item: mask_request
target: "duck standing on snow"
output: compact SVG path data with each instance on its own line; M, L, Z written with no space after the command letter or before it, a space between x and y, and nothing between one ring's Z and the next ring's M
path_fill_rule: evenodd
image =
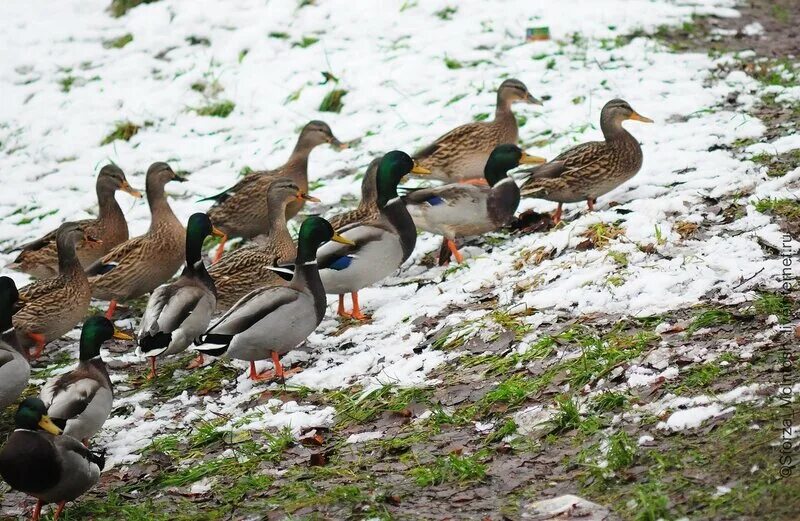
M274 170L253 172L231 187L216 195L203 199L215 201L208 212L212 222L226 234L218 247L214 260L215 263L221 258L226 240L231 237L239 237L249 239L268 232L269 214L268 205L263 204L267 197L270 184L280 178L287 178L293 181L304 193L308 193L308 162L311 151L319 145L327 143L339 149L347 148L346 144L340 142L333 134L329 126L321 121L311 121L302 130L295 147L288 160L284 165ZM302 208L306 200L293 201L286 209L286 218L291 220Z
M545 164L530 170L531 175L521 186L521 196L543 199L558 202L558 207L553 217L554 224L560 223L563 204L585 201L592 212L596 198L609 192L635 176L642 166L643 156L640 143L621 126L626 119L649 123L654 121L639 114L624 100L614 99L605 104L601 112L600 123L605 140L580 144L567 150Z
M151 225L146 233L120 244L92 265L86 269L92 289L92 295L96 298L111 301L106 316L112 318L118 300L136 298L152 291L172 277L184 262L184 254L185 230L173 212L166 197L165 186L170 181L185 182L184 178L178 176L166 163L156 162L149 167L146 177L146 192L151 215Z
M200 339L196 348L199 352L216 356L226 355L232 358L250 361L250 379L262 380L274 377L284 381L285 373L280 363L280 356L294 349L312 333L323 319L326 308L326 297L315 259L319 246L329 241L353 245L350 241L336 234L328 222L323 218L312 216L303 222L300 229L293 278L288 286L269 286L258 289L246 295L208 329ZM255 361L271 357L274 365L274 372L256 374Z
M150 357L151 369L148 379L156 377L156 357L181 353L206 330L216 307L217 298L214 282L207 271L202 258L202 247L206 236L213 235L220 237L225 235L213 226L208 216L203 213L195 213L188 219L186 237L186 265L180 277L174 282L160 286L151 294L141 324L138 340L137 355Z
M511 106L516 102L541 105L540 101L531 95L524 83L515 79L507 79L498 87L495 117L491 122L474 122L460 126L443 135L431 144L415 154L414 158L420 166L430 170L432 178L452 183L457 182L469 182L482 184L484 167L489 156L496 146L502 144L516 144L518 140L518 124Z
M64 335L77 325L85 316L91 299L91 287L76 255L76 245L83 242L97 242L95 238L88 236L76 223L65 223L58 230L56 238L59 260L59 275L53 278L39 280L19 289L19 299L24 307L13 316L13 323L23 348L37 347L31 357L36 358L40 356L45 344Z
M267 194L267 233L258 236L249 244L224 255L221 260L210 267L209 273L217 288L217 311L226 311L247 293L264 286L289 285L287 281L273 267L292 264L296 256L295 244L287 227L286 210L288 205L304 200L318 202L319 200L304 193L296 183L290 179L282 178L270 183ZM290 273L286 279L292 278Z
M82 267L87 267L107 253L114 247L128 239L128 227L123 213L115 198L115 191L120 190L140 199L143 195L129 185L123 171L115 165L106 165L101 169L96 182L96 191L100 215L95 219L89 219L73 222L86 234L100 240L102 242L87 242L79 245L75 252ZM9 267L29 274L37 278L46 278L58 276L58 255L56 245L56 229L40 238L22 246L22 251Z
M377 203L377 198L376 177L381 158L377 158L370 162L363 179L361 188L362 196L358 206L352 210L338 214L330 218L329 221L336 231L350 224L371 219L377 218L380 213Z
M444 236L445 245L460 264L462 257L454 242L457 237L477 235L496 230L507 224L513 217L520 200L520 191L514 180L506 175L508 171L522 164L533 164L544 163L546 159L528 155L517 146L512 144L504 144L496 147L491 154L485 166L484 173L488 186L481 186L465 184L451 184L438 187L416 190L403 197L408 211L419 229Z
M11 278L5 276L0 278L0 412L16 401L27 386L30 375L30 367L26 350L21 347L12 324L12 316L17 310L18 299L19 295L15 284Z
M32 519L38 521L44 504L59 503L53 519L58 520L67 502L76 499L94 486L98 481L105 462L104 454L92 452L71 436L61 434L60 430L47 415L47 409L39 398L28 398L21 403L15 416L16 429L9 437L0 451L0 475L11 488L38 498Z
M103 426L111 413L113 398L113 389L106 365L100 355L100 348L104 342L113 338L132 341L132 337L117 330L108 318L100 316L94 316L87 319L83 326L79 345L80 353L79 363L73 370L48 380L40 392L40 397L47 408L50 418L67 435L80 440L88 447L88 440Z
M412 253L416 243L416 229L403 201L397 194L397 187L402 178L410 173L425 174L430 171L418 165L405 152L393 151L386 154L381 160L376 177L378 216L354 223L339 230L342 236L348 239L348 243L329 243L321 247L317 253L320 274L326 293L339 295L338 315L363 320L367 318L360 310L357 291L372 285L393 273ZM344 311L344 293L350 293L353 301L353 310L350 315Z

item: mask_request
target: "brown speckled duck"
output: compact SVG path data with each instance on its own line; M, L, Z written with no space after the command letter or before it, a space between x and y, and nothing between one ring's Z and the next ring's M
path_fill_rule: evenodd
M377 196L376 177L381 158L375 158L369 165L363 179L361 188L362 196L358 206L352 210L335 215L329 221L336 231L350 224L370 219L375 219L379 217L380 213L377 203Z
M13 316L13 323L21 344L25 348L36 347L33 358L40 356L45 344L62 336L73 328L85 317L91 298L91 288L76 254L76 245L82 242L95 242L94 238L86 235L76 223L65 223L57 230L56 237L59 265L59 276L52 278L39 280L19 289L19 300L23 307Z
M518 140L518 124L512 109L512 103L519 102L541 105L540 101L531 95L524 83L515 79L507 79L498 87L495 117L493 121L485 122L474 122L457 127L439 138L435 142L416 153L414 157L418 164L432 172L431 178L448 182L472 182L483 183L483 171L489 156L496 146L503 144L516 144Z
M327 143L339 149L348 147L336 138L327 124L321 121L311 121L302 130L295 147L287 162L276 170L252 172L233 186L218 194L205 199L215 201L207 213L215 225L226 234L219 246L214 261L221 259L225 241L231 237L240 237L250 239L268 231L268 206L264 204L269 186L276 178L290 178L304 193L308 193L308 162L311 151L319 145ZM286 209L286 218L291 219L302 209L305 200L291 202Z
M266 234L257 236L252 243L224 255L220 261L212 265L209 271L217 289L217 311L226 311L241 298L250 292L264 286L288 285L291 278L290 272L284 279L279 272L269 268L293 264L296 254L296 247L287 227L286 210L287 206L300 200L316 200L305 194L291 179L279 178L270 184L267 196L268 218L268 229Z
M605 140L583 143L567 150L545 164L530 170L531 175L521 186L521 195L558 202L558 207L553 217L554 224L560 222L563 204L586 201L591 212L597 198L611 191L636 175L642 166L643 156L640 143L621 126L624 121L629 119L652 124L652 120L638 114L625 100L615 99L606 103L601 112L600 124Z
M80 264L86 268L117 245L128 239L128 227L123 213L115 198L115 191L120 190L138 198L142 196L140 192L134 189L128 184L124 172L115 165L106 165L101 169L96 182L96 191L99 209L98 218L75 221L75 224L87 234L102 241L80 243L76 251ZM36 278L50 278L58 275L58 256L56 246L56 229L42 237L20 247L22 251L9 268L24 272Z
M165 185L172 180L182 182L186 180L178 176L166 163L156 162L149 167L146 177L146 192L151 214L151 225L146 233L120 244L92 265L86 269L92 289L92 295L96 298L110 301L107 317L112 316L118 300L124 300L138 297L150 292L171 278L182 265L184 260L185 229L172 211L165 193Z

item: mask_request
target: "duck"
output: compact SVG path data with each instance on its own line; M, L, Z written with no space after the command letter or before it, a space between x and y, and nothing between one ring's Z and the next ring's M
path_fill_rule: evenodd
M74 438L63 434L47 414L47 408L40 398L30 397L21 402L15 415L15 429L0 450L0 475L11 488L37 498L32 520L36 521L40 519L42 507L50 502L59 504L52 520L58 520L67 502L75 500L96 485L105 464L105 453L91 451Z
M186 264L179 278L174 282L162 285L155 289L150 296L142 319L138 336L136 353L140 356L149 358L151 369L147 379L156 378L156 357L178 354L184 351L207 329L216 307L217 293L214 281L209 274L203 261L202 250L204 240L211 235L220 237L224 234L212 225L210 218L204 213L194 213L188 220L187 225L185 254Z
M107 254L86 269L92 289L92 296L99 299L110 301L106 315L108 319L112 317L118 301L136 298L152 291L172 277L184 262L185 230L170 206L165 193L165 185L170 181L185 182L185 178L178 176L166 162L156 162L149 167L146 176L146 194L151 216L151 225L146 233L118 245Z
M226 241L234 236L249 239L268 232L268 206L264 204L270 183L279 178L288 178L295 182L304 193L308 193L308 160L313 149L322 144L329 144L337 149L345 149L348 145L339 141L334 135L329 125L325 122L314 120L305 125L287 162L276 170L252 172L233 186L213 196L200 200L213 202L208 214L217 227L227 235L220 242L214 259L215 263L221 258ZM305 200L293 202L286 207L286 220L293 218L303 207Z
M628 102L621 99L613 99L605 104L601 111L600 125L605 140L582 143L563 152L547 163L525 172L529 176L522 185L520 190L523 197L529 197L558 202L558 206L552 218L555 225L561 221L563 204L586 201L589 211L593 210L597 198L616 188L636 175L642 166L643 154L639 141L623 128L622 123L627 120L652 123L652 119L642 116L632 109Z
M519 136L517 120L512 110L512 105L517 102L540 105L541 101L533 96L523 82L517 79L507 79L500 84L497 95L495 116L492 121L474 122L457 127L437 139L431 144L416 152L413 157L420 166L431 171L430 178L450 183L461 182L483 184L483 170L490 154L498 144L517 144Z
M267 193L267 232L256 237L250 244L225 254L220 261L211 265L209 273L217 288L217 311L225 312L246 294L262 286L287 285L292 276L274 268L293 264L296 256L295 244L287 227L286 208L289 204L302 200L319 202L319 200L306 194L295 182L287 178L279 178L270 184Z
M418 229L444 236L444 245L460 264L463 260L454 240L458 237L478 235L497 230L509 223L512 219L520 201L520 191L514 180L507 175L508 171L522 164L540 164L546 162L544 158L529 155L514 144L502 144L494 148L483 170L488 186L483 186L457 183L412 191L403 197L407 209Z
M110 320L102 316L92 316L83 323L79 345L79 362L75 368L68 372L49 379L40 391L40 398L47 408L49 417L65 434L82 441L88 447L88 440L100 430L112 411L114 393L107 367L101 357L100 349L104 342L113 338L121 340L134 340L131 336L117 330Z
M26 388L30 377L30 367L28 359L28 353L20 344L12 323L12 316L18 309L18 303L19 293L13 280L9 277L3 276L0 280L0 412L16 401Z
M78 259L82 266L87 267L107 253L114 247L128 239L128 226L124 215L115 197L115 191L123 191L136 198L141 198L142 194L130 186L123 171L116 165L110 164L102 167L98 175L95 188L99 207L99 214L97 218L73 222L88 235L98 238L103 242L85 243L79 246L76 251ZM8 267L28 274L36 278L51 278L58 275L58 257L56 245L56 229L45 235L20 247L22 251Z
M380 212L377 205L377 200L376 177L381 158L375 158L370 163L363 178L361 188L361 199L358 206L354 209L338 214L330 218L329 221L336 231L353 223L376 218L379 216Z
M31 357L35 359L40 356L46 344L64 335L76 326L86 315L91 299L91 287L76 254L76 245L86 242L92 243L100 240L88 235L76 223L66 223L61 225L56 234L56 240L59 262L59 276L51 278L38 280L19 289L19 299L23 306L14 316L12 321L23 348L28 349L36 347Z
M365 321L368 317L361 312L358 297L358 290L374 284L391 274L411 255L416 244L417 235L414 223L402 199L398 196L397 187L402 178L411 173L424 175L430 171L419 165L405 152L395 150L384 155L379 164L376 179L378 216L340 228L339 233L351 243L328 243L322 246L317 253L320 276L327 293L339 295L339 305L337 313L341 317ZM353 305L352 313L345 312L343 296L350 292Z
M266 286L248 293L215 322L200 338L195 349L202 353L214 356L225 356L250 362L249 379L262 380L276 378L284 383L286 374L280 362L280 356L294 349L316 329L324 317L327 306L325 291L320 278L316 257L318 248L329 241L353 246L352 242L336 233L326 219L316 216L312 216L303 221L299 233L294 273L289 285ZM261 373L256 372L255 362L271 356L274 370Z

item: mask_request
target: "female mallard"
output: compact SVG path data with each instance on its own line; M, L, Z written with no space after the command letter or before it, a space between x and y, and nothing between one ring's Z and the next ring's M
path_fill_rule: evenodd
M308 193L308 161L311 151L320 144L328 143L337 148L342 149L348 147L336 138L327 124L321 121L311 121L302 130L295 147L287 162L276 170L253 172L233 186L218 194L202 200L213 200L214 202L208 213L215 225L225 233L226 237L221 242L216 252L214 263L221 258L225 242L229 237L240 237L248 239L268 232L269 214L268 206L264 204L270 183L279 178L287 178L293 181L304 193ZM286 209L286 218L291 220L302 208L305 201L293 201Z
M47 409L39 398L28 398L21 403L15 416L16 429L9 437L0 451L0 475L11 488L38 498L32 519L36 521L40 518L42 505L49 503L59 503L53 519L55 521L60 517L66 503L76 499L94 486L98 481L105 464L105 455L92 452L73 437L60 434L60 430L47 415Z
M354 223L338 231L352 243L343 245L331 243L321 247L317 255L321 279L327 293L339 295L338 315L363 320L367 318L360 312L357 291L374 284L391 274L411 255L416 243L416 229L404 203L397 193L397 186L401 179L409 173L426 174L428 170L418 165L405 152L393 151L386 154L381 160L376 177L378 217ZM353 301L353 310L351 315L344 311L344 293L350 293Z
M114 247L128 239L128 227L123 213L115 198L115 192L119 190L141 199L141 193L130 186L122 170L115 165L106 165L101 169L96 182L96 191L99 208L99 216L95 219L90 219L73 222L85 233L103 242L83 243L76 250L78 259L82 266L87 267L107 253ZM55 277L58 273L58 256L56 246L56 230L20 247L22 251L9 267L29 274L37 278L46 278Z
M8 277L0 277L0 412L16 401L27 386L30 375L30 366L27 358L28 354L20 345L12 324L12 316L17 310L18 299L19 295L15 283Z
M435 142L416 153L414 157L419 165L430 170L434 179L450 182L460 182L481 180L487 159L496 146L500 144L516 144L518 140L518 124L512 109L512 104L519 101L527 103L541 105L540 101L532 96L525 85L521 81L514 79L507 79L498 87L495 117L491 122L474 122L460 126L438 138Z
M272 373L256 374L255 361L265 359L271 355L274 366L274 376L283 381L285 374L280 363L280 355L294 349L312 333L323 319L326 308L326 297L315 259L319 246L328 241L334 241L344 244L352 244L350 241L336 234L328 222L321 217L311 216L303 222L300 229L293 278L288 286L266 286L247 294L216 322L208 330L200 339L197 351L215 356L226 355L233 358L250 361L250 379L257 380L272 378Z
M363 179L361 188L362 196L357 208L346 212L335 215L329 221L336 231L350 224L370 219L377 218L380 212L377 205L377 200L376 177L381 158L375 158L369 165Z
M150 357L151 369L148 379L156 377L156 356L176 354L182 352L206 330L216 306L217 297L214 282L207 271L202 258L201 252L204 240L208 235L223 236L222 232L215 228L205 213L195 213L188 219L186 237L186 264L181 275L175 282L158 287L150 296L141 324L138 340L137 355Z
M185 182L166 163L158 162L151 165L146 176L146 192L151 214L151 223L147 233L129 240L117 246L87 269L92 290L92 295L96 298L111 301L106 315L110 318L113 314L117 300L135 298L150 292L173 276L183 263L184 253L185 230L173 212L167 200L164 188L169 181Z
M76 245L82 242L96 242L94 238L86 235L76 223L65 223L57 230L56 241L59 259L59 275L53 278L36 281L20 289L19 294L20 300L24 307L13 316L13 324L24 348L37 347L31 357L36 358L40 356L45 344L64 335L83 319L88 309L91 298L91 287L76 255Z
M88 446L88 441L103 425L111 413L113 398L113 388L106 366L100 355L101 344L112 338L124 340L133 340L131 336L116 330L111 321L101 316L94 316L87 319L83 326L80 339L80 359L78 365L71 371L52 378L46 382L40 393L40 398L44 403L53 422L62 429L64 434L83 441L84 445Z
M212 265L209 272L217 288L217 310L224 311L228 309L246 294L260 287L278 285L287 285L288 281L272 268L293 263L296 256L296 249L292 238L287 227L286 212L287 205L303 200L319 201L304 193L295 182L284 178L279 178L270 184L267 194L267 234L257 236L252 243L227 254L218 262Z
M625 100L615 99L606 103L601 112L600 124L605 141L589 142L581 144L567 150L545 164L530 170L532 175L521 186L521 195L558 202L558 207L553 217L554 224L560 222L563 204L586 200L591 212L598 197L611 191L636 175L642 166L643 155L639 142L621 126L623 121L630 120L652 123L651 119L642 116L632 109Z
M462 262L462 257L455 244L456 237L478 235L496 230L507 224L513 217L520 200L520 191L514 180L507 176L508 171L522 164L533 164L544 163L545 159L528 155L514 144L504 144L496 147L489 157L484 170L485 176L488 186L480 186L465 184L453 184L413 191L404 197L406 206L416 225L419 229L444 236L445 243L458 262Z

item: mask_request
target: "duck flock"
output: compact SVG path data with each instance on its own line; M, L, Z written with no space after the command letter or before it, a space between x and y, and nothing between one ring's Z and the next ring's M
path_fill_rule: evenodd
M145 192L152 219L146 234L129 239L127 221L114 196L117 190L142 198L115 164L103 166L95 183L100 213L96 219L69 222L23 247L11 267L37 278L33 283L18 289L9 277L0 277L0 408L16 407L16 428L0 451L0 474L11 487L37 498L33 519L39 518L43 504L57 503L56 520L66 504L96 485L104 465L104 450L90 449L90 441L112 412L114 391L100 352L103 343L113 338L135 342L137 354L150 360L150 379L157 375L157 359L195 349L199 356L189 367L202 366L204 355L250 361L250 379L282 381L298 369L283 370L280 356L299 347L318 326L328 310L326 294L338 295L338 315L345 321L368 321L357 294L396 272L415 250L418 229L443 236L439 263L464 262L456 241L498 230L512 222L522 196L559 203L551 219L558 226L564 203L586 202L590 212L597 199L633 177L641 168L643 156L639 143L621 124L627 120L652 122L619 98L607 102L599 115L604 141L582 143L547 161L518 148L518 125L511 106L516 103L541 104L520 80L508 79L498 87L495 119L458 126L412 156L396 149L374 159L363 178L361 202L356 209L331 217L309 216L301 222L296 246L286 225L310 202L319 201L310 194L307 171L309 154L320 144L346 149L325 122L313 121L304 126L289 160L276 170L251 172L227 190L203 200L213 202L207 211L193 214L184 225L174 214L165 192L166 183L187 181L164 162L155 162L147 170ZM82 323L79 361L73 370L46 381L37 398L18 399L29 384L30 360L38 358L49 344ZM133 335L117 330L112 322L117 304L150 294L138 331ZM397 187L410 174L441 182L432 187L407 189ZM206 267L202 251L209 235L220 238L211 265ZM105 316L87 316L92 297L110 302ZM225 251L226 240L241 237L246 245ZM258 373L255 362L271 359L273 369ZM519 172L520 185L508 173L522 165L537 165ZM351 295L350 311L344 299Z

